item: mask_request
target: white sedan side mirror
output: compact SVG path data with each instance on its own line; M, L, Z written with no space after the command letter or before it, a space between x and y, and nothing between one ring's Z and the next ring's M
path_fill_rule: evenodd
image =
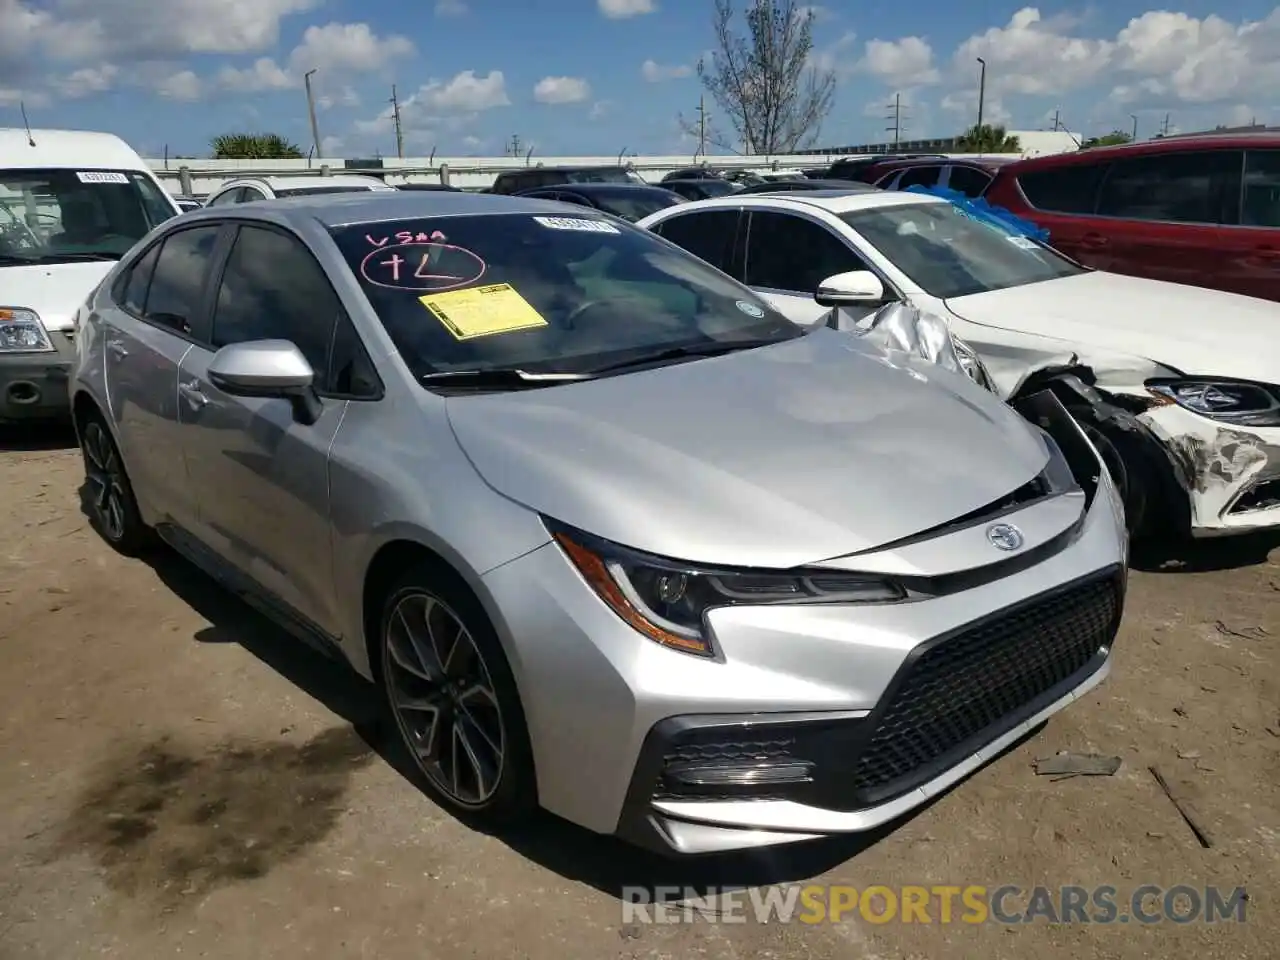
M853 305L881 305L885 298L885 286L877 275L869 271L851 271L828 277L820 283L814 298L819 305L831 307Z

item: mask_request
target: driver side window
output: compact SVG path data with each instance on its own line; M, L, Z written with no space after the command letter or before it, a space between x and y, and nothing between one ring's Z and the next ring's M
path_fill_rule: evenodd
M746 283L750 286L813 295L822 281L836 274L853 271L870 270L869 266L841 239L821 224L795 215L770 211L755 211L751 214L747 246Z
M239 202L246 189L242 187L222 192L209 202L209 206L227 205Z

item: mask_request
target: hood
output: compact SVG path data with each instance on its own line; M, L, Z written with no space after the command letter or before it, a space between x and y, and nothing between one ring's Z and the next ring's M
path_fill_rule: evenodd
M1089 349L1141 357L1189 375L1218 375L1273 383L1280 382L1280 357L1275 350L1276 337L1280 336L1280 303L1203 288L1097 271L1070 277L946 300L947 307L963 319L974 323L1066 341L1085 363L1089 362Z
M1046 448L1019 415L968 380L921 359L890 356L846 333L821 329L782 344L617 376L528 391L447 399L446 409L458 441L482 477L500 493L534 510L609 540L663 556L701 563L782 569L867 550L937 526L995 501L1035 477L1047 462Z
M47 330L66 330L73 327L75 314L97 285L116 265L117 261L92 261L41 265L0 267L0 306L23 307L37 312Z

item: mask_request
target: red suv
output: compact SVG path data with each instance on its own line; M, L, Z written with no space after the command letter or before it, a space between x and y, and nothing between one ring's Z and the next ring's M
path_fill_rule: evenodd
M1212 288L1280 301L1280 136L1273 134L1186 135L1121 146L1085 149L1078 152L1019 161L1002 167L985 194L985 199L1049 230L1051 244L1083 264L1109 271Z

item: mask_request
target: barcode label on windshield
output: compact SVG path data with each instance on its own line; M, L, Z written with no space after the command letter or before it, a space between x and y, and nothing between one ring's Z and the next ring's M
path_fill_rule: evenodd
M535 216L534 220L545 227L551 229L584 232L619 234L619 230L613 225L604 221L591 219Z
M1023 249L1035 251L1039 250L1038 244L1032 239L1022 236L1009 236L1008 241L1014 245Z
M125 174L118 172L114 172L93 171L91 172L77 172L77 176L80 182L88 184L95 183L107 183L128 184L129 181Z

